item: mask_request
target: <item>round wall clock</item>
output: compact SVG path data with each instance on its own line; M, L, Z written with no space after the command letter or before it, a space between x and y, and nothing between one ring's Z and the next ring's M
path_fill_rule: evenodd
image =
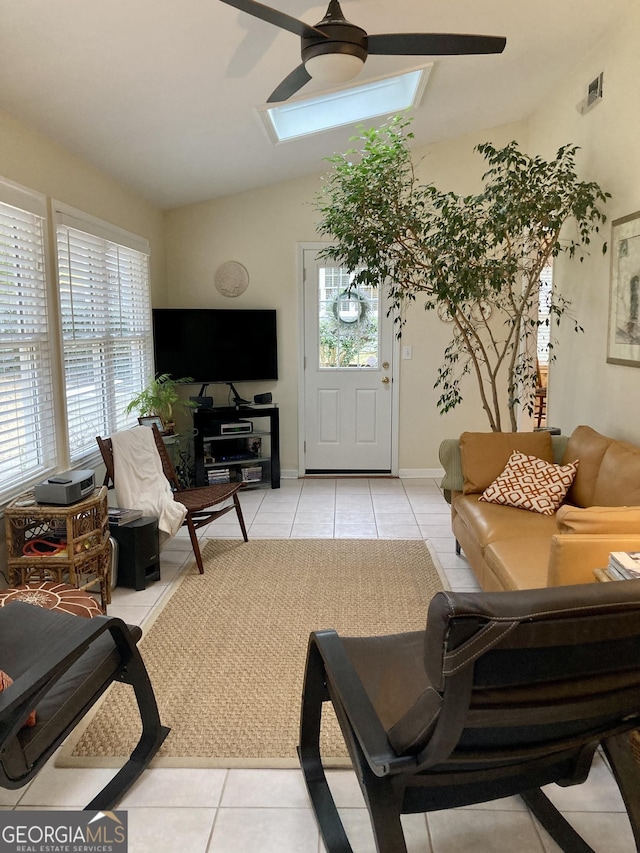
M214 278L216 289L223 295L227 297L236 297L242 294L247 289L249 282L249 276L245 267L240 263L233 261L229 261L222 264L217 268Z

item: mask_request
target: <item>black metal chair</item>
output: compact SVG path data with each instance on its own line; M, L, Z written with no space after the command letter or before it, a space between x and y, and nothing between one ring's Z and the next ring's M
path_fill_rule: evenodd
M595 751L602 746L623 796L636 842L640 850L640 769L629 749L628 734L640 724L640 586L634 581L499 593L438 593L431 602L425 632L366 638L343 638L333 631L314 632L310 638L302 704L299 755L309 794L328 853L350 853L350 846L325 777L319 743L322 708L326 701L333 705L368 808L379 853L407 853L399 815L453 808L518 794L564 852L594 853L540 789L553 782L566 787L586 781Z
M50 610L20 602L11 602L0 609L0 641L2 669L14 682L0 693L0 786L11 789L20 788L37 774L56 749L112 683L118 681L130 684L135 693L142 724L142 731L139 741L128 760L85 809L111 811L148 765L169 732L169 728L161 725L154 693L136 644L142 633L139 628L127 626L122 620L100 615L91 619ZM25 722L35 708L35 726L25 726Z

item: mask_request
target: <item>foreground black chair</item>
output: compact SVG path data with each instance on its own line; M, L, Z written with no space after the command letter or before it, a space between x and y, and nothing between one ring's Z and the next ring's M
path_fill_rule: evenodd
M113 681L129 683L134 690L142 723L142 734L129 759L114 777L85 809L111 811L147 766L170 730L161 725L154 693L136 643L141 635L141 629L127 626L119 619L100 615L91 619L50 610L20 602L12 602L0 609L0 641L2 668L14 681L0 693L0 786L11 789L20 788L36 775L56 749ZM25 722L35 708L35 726L24 726Z
M539 788L553 782L566 786L585 782L597 747L602 745L623 796L637 845L640 850L640 768L629 750L628 733L640 725L640 588L635 581L512 592L455 594L438 592L430 604L426 631L392 636L342 639L335 631L314 632L310 638L302 706L299 754L309 793L328 853L350 853L350 846L325 778L318 741L323 703L332 701L368 808L379 853L407 853L399 815L451 808L519 794L563 851L594 853Z

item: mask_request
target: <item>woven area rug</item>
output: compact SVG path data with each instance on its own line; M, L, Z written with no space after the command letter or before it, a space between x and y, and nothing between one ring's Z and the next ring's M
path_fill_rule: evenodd
M205 575L192 571L183 577L139 645L156 693L162 721L172 729L154 762L155 766L246 767L282 767L296 764L300 702L308 637L311 630L333 628L344 635L363 636L422 630L431 596L443 588L442 574L422 540L292 540L209 541L203 552ZM57 766L116 766L132 750L140 731L131 688L117 683L58 754ZM324 753L337 759L346 754L335 717L323 723Z

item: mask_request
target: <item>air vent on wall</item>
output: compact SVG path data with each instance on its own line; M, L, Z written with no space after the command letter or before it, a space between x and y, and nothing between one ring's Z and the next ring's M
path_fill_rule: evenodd
M600 102L603 96L603 71L594 80L589 83L586 97L577 105L577 109L580 114L584 115Z

